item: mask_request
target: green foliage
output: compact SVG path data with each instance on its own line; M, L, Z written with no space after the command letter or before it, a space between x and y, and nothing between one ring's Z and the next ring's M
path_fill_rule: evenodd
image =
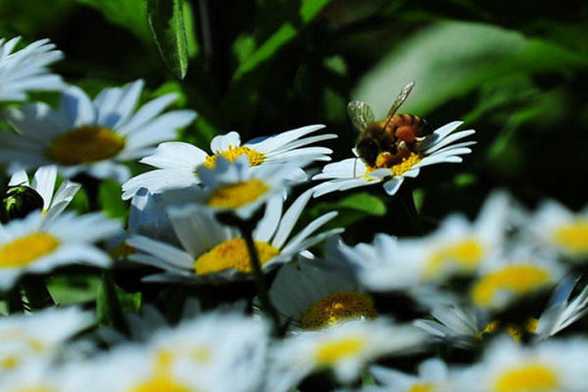
M167 66L179 79L183 79L186 75L188 68L189 50L187 26L185 20L185 2L182 0L147 0L147 12L150 28L160 53Z
M98 10L110 21L115 24L127 29L143 41L148 42L150 36L146 20L146 9L144 0L76 0L83 4L94 8Z
M309 219L315 218L325 213L332 211L338 211L338 216L329 223L329 227L347 227L369 216L384 216L387 211L385 202L379 197L364 192L360 192L346 196L334 202L320 202L309 209L308 214Z
M121 185L113 180L103 180L100 185L98 196L101 209L105 215L111 218L115 218L126 219L128 212L128 207L124 201L122 201L120 197L121 193Z

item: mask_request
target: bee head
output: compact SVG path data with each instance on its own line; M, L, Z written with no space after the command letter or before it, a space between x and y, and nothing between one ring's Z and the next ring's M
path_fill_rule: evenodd
M374 166L378 155L380 151L380 147L378 142L373 138L366 137L359 140L356 145L356 150L359 157L366 163L370 166Z

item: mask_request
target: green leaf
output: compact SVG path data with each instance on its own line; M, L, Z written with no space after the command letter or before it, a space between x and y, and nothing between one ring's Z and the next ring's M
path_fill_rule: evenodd
M125 219L128 213L128 209L126 203L121 198L121 186L115 180L103 180L100 185L98 197L101 208L105 215L112 218L118 218Z
M149 24L159 51L166 65L179 79L183 79L187 73L189 57L189 43L186 25L184 17L184 12L185 8L183 0L147 0L147 12Z
M362 212L368 215L381 216L385 215L386 211L386 205L380 198L366 193L358 193L351 195L344 198L334 205L338 209L350 209Z
M108 20L112 23L130 30L134 35L146 42L150 41L150 35L147 23L145 1L143 0L78 0L78 2L99 10Z
M241 78L246 74L254 70L274 56L281 49L295 38L303 27L313 21L320 13L332 0L303 0L299 11L298 20L285 22L264 42L260 45L258 49L249 56L246 59L238 68L233 79L237 80Z
M327 228L342 227L346 227L368 216L384 216L387 210L384 201L377 197L367 193L357 193L345 197L336 202L322 202L317 204L311 208L308 213L308 218L312 219L331 211L338 211L338 216L327 224Z
M403 111L425 114L454 98L464 95L486 82L508 75L523 73L530 74L547 71L564 72L568 69L588 66L588 58L550 43L537 39L528 38L519 33L500 28L482 24L459 22L441 22L422 30L388 53L384 59L360 81L353 96L369 103L379 117L383 117L395 95L405 83L411 80L416 81L416 87L404 106Z

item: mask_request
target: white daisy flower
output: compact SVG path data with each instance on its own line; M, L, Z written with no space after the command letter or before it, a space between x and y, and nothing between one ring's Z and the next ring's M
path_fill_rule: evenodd
M367 363L384 356L404 354L417 351L422 347L425 335L412 326L396 325L384 318L373 320L359 320L349 321L330 328L295 335L277 343L270 355L270 374L268 378L268 390L279 392L289 390L294 387L305 377L313 372L324 369L332 369L340 382L347 383L354 381Z
M449 368L442 360L434 358L426 360L418 365L418 375L407 374L396 370L378 366L374 366L370 368L370 373L382 387L374 387L373 391L420 392L450 392L455 391L452 380Z
M585 359L588 355L588 342L583 339L573 339L562 341L549 340L531 347L526 347L516 343L505 337L495 342L485 353L482 362L473 368L467 377L463 377L459 391L489 392L580 392L588 390L588 381L585 376L588 366Z
M384 234L377 234L372 244L359 244L353 248L341 243L339 248L344 260L349 261L357 271L359 278L365 286L377 291L407 289L414 291L415 287L441 284L454 275L473 275L486 261L494 259L503 251L506 232L509 226L509 199L504 193L494 193L487 199L477 219L472 223L464 216L460 214L449 215L435 232L425 237L410 239L400 239Z
M9 290L19 277L26 273L46 273L59 266L81 262L106 268L110 263L110 257L91 243L110 237L120 231L120 225L117 221L108 219L97 213L78 216L67 213L51 220L44 219L41 211L35 211L22 220L14 220L4 226L0 226L0 290Z
M336 134L325 134L313 136L306 136L324 128L324 125L311 125L270 136L260 141L254 140L241 145L240 135L236 132L231 132L225 135L220 135L213 138L210 146L211 154L191 144L179 142L161 143L153 154L139 161L157 168L133 178L123 185L123 198L128 199L139 189L143 187L154 193L159 193L167 189L184 188L201 182L196 172L201 165L213 169L219 156L232 162L241 156L246 157L252 167L287 163L299 167L292 179L297 181L306 177L301 168L313 161L330 161L329 153L333 152L329 148L307 145L335 138Z
M9 187L25 186L33 189L43 200L42 211L47 219L52 219L58 216L65 210L81 187L80 184L67 180L66 179L55 192L55 187L57 179L57 167L53 165L41 167L37 170L31 181L25 171L19 171L12 176L9 183Z
M525 297L553 287L562 278L566 271L563 266L551 259L537 255L528 249L519 248L506 255L485 264L480 270L470 289L470 300L473 305L483 310L494 311L503 309L515 301Z
M64 382L62 375L58 368L52 367L45 361L36 361L31 363L27 363L26 366L22 366L12 372L0 376L0 389L4 392L46 392L63 391L62 386Z
M286 191L290 174L298 168L287 165L268 165L260 167L255 170L249 165L246 157L240 157L233 162L220 157L216 162L215 167L211 169L204 167L198 169L199 176L205 189L194 189L194 201L211 209L215 212L231 211L243 219L248 219L265 203L272 197L282 195Z
M79 88L72 86L63 91L59 109L55 110L43 103L28 104L19 109L11 108L6 113L7 119L17 130L18 134L4 133L0 135L0 161L11 164L12 169L24 169L52 164L58 165L65 176L70 177L83 172L98 178L113 178L121 182L127 181L130 171L121 162L142 157L152 152L152 146L157 143L174 138L177 130L186 126L194 120L196 113L187 110L173 111L162 114L163 110L175 100L175 94L169 94L150 101L137 110L137 105L143 86L143 81L139 80L120 88L109 88L102 91L93 101Z
M570 297L579 279L564 278L556 288L547 307L538 320L534 331L537 340L544 340L558 333L586 315L588 312L588 284L570 301Z
M320 174L314 176L312 180L327 180L315 187L315 198L334 191L342 191L364 186L374 185L384 181L384 189L390 195L394 195L398 190L406 178L414 178L418 176L421 168L438 163L460 163L464 159L460 156L471 153L470 145L475 144L473 141L454 143L459 140L474 134L475 130L466 130L453 133L463 122L457 121L445 125L435 131L430 135L425 137L424 141L417 145L416 150L401 162L385 168L370 167L358 157L354 150L355 157L326 165Z
M358 283L351 272L340 265L325 260L307 259L300 257L298 263L290 263L283 266L276 276L269 291L269 296L277 311L297 328L305 330L314 330L332 326L353 319L370 319L378 316L372 298L361 290Z
M27 97L27 91L41 91L59 90L65 87L60 76L49 73L47 66L63 58L62 52L55 49L55 45L51 43L48 39L39 40L32 43L20 50L13 51L20 40L20 37L16 37L7 41L0 38L0 101L24 101Z
M165 273L145 278L149 281L174 281L195 282L211 279L227 279L250 276L251 268L247 247L238 230L219 223L211 210L194 205L189 206L169 208L169 217L175 232L182 245L182 249L143 236L133 235L127 243L140 252L129 256L131 260L165 269ZM329 237L343 231L337 228L312 236L318 229L336 216L336 212L327 213L311 222L303 229L291 238L293 228L312 194L312 189L304 193L295 200L286 212L282 214L282 195L272 198L268 203L264 217L258 222L253 235L263 271L268 271L290 260L296 255Z
M28 368L33 364L47 364L54 359L66 340L78 332L90 326L94 321L92 315L74 307L61 309L51 308L31 314L20 315L0 318L0 339L2 343L0 347L0 380L12 373Z
M553 250L562 255L566 256L575 261L580 261L587 260L588 256L588 207L578 213L574 213L562 205L555 201L548 201L543 203L535 214L528 222L528 229L532 237L541 247Z

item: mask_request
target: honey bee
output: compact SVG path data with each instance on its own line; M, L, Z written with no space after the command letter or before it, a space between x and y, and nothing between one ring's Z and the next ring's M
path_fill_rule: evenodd
M395 114L408 97L415 84L413 81L404 86L390 108L385 119L376 122L373 111L367 103L360 101L351 101L347 107L348 113L354 126L360 132L355 146L357 155L368 165L373 168L388 168L400 162L414 151L417 144L424 139L424 135L428 127L426 121L415 115L405 114Z

